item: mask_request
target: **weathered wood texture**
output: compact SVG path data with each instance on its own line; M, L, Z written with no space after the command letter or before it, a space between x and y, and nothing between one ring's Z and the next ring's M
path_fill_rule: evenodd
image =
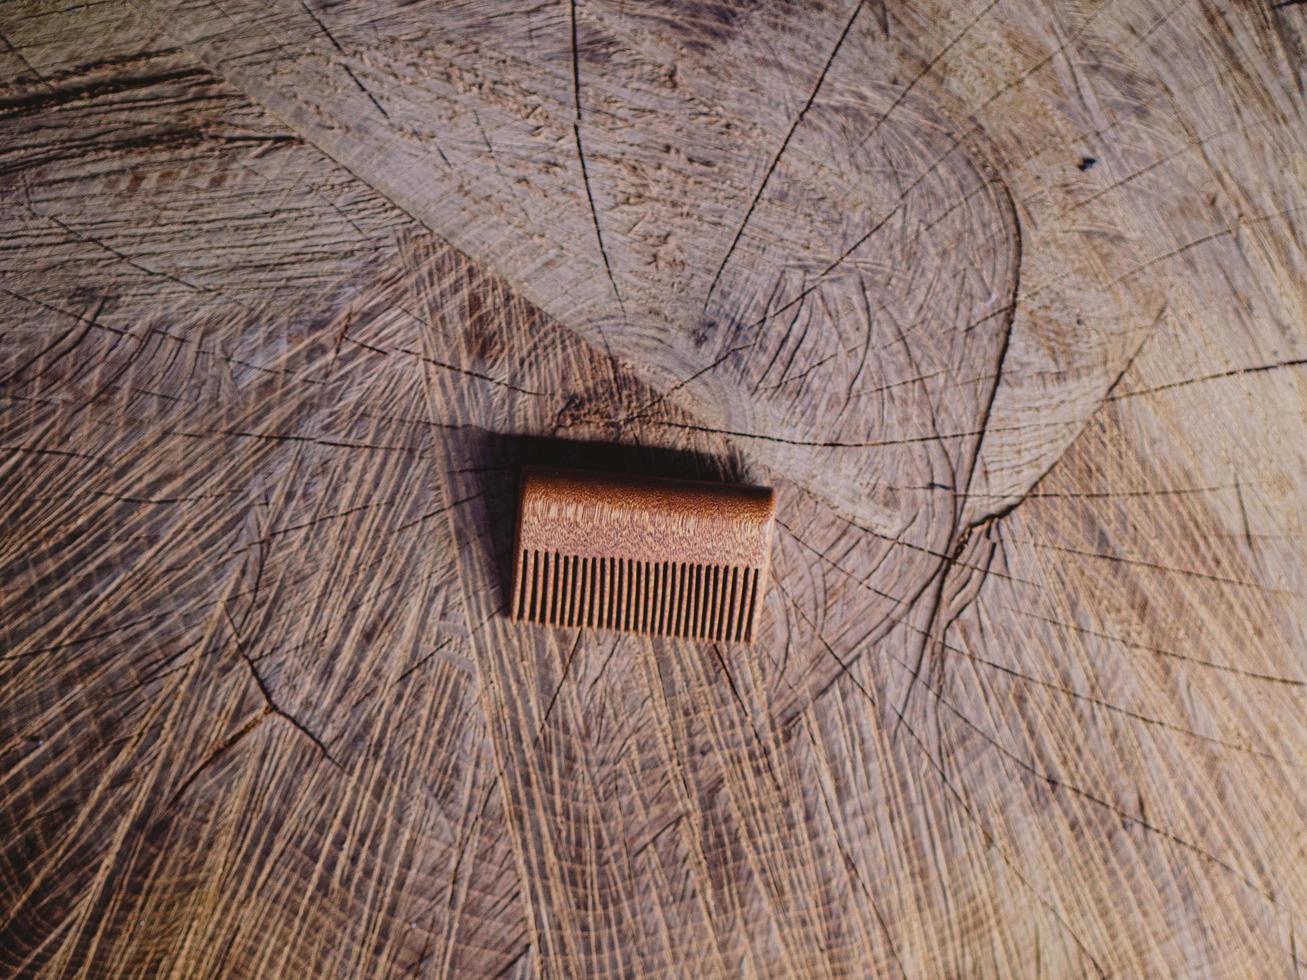
M49 975L1295 976L1307 967L1307 335L1307 5L1207 0L549 3L250 0L12 3L0 5L0 692L0 971ZM773 484L780 495L772 584L754 648L519 628L503 616L516 465L529 435L623 442L641 465Z

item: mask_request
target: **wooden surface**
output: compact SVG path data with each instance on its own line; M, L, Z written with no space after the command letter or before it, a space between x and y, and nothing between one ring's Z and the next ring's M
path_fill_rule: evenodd
M1307 388L1307 6L1292 0L940 0L777 4L740 0L411 3L296 0L9 1L0 10L0 970L12 974L108 976L1286 976L1307 970ZM535 437L623 443L633 466L776 485L778 536L758 642L751 649L516 627L503 615L516 467Z

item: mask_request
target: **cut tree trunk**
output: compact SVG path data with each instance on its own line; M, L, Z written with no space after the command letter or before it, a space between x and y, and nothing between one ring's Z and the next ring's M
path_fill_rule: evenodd
M1296 976L1307 967L1307 6L1292 0L1009 0L772 4L748 0L507 2L172 0L17 3L0 8L0 971L17 975L340 976ZM515 625L505 614L516 466L537 459L774 485L779 496L773 579L752 647Z

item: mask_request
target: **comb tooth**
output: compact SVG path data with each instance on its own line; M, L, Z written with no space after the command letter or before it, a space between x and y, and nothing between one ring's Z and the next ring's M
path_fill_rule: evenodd
M664 601L664 615L665 621L664 632L669 635L676 635L675 612L682 588L678 573L679 571L677 564L669 561L667 568L670 586Z
M562 553L559 558L559 571L556 586L557 598L554 624L560 626L566 626L569 601L570 569L570 557Z
M638 569L635 565L635 558L626 558L626 579L630 583L626 588L626 608L623 612L622 625L623 629L630 630L635 630L635 613L639 611L638 601L639 583L635 579Z
M672 582L672 593L670 597L668 613L669 619L668 634L674 636L680 635L680 619L679 612L680 600L683 593L683 564L674 561L671 566Z
M580 607L580 594L581 560L580 556L572 556L570 560L570 585L568 599L568 626L574 626L579 625L578 619Z
M723 565L720 570L720 597L717 639L724 641L726 637L726 633L730 616L730 583L731 567Z
M570 580L568 555L556 552L555 557L557 568L554 591L555 595L552 622L556 626L566 625L566 614L568 594L568 588Z
M752 642L756 618L756 613L758 594L758 589L760 582L760 569L754 567L751 571L751 585L746 616L746 626L744 636L746 642Z
M685 569L685 585L682 605L683 605L682 635L688 637L694 637L694 625L695 585L696 564L688 563Z
M749 568L740 568L735 577L740 581L740 589L736 596L736 623L735 632L731 635L731 639L736 640L740 639L741 632L744 628L744 612L745 592L749 587Z
M655 614L655 631L660 635L666 634L666 614L667 600L669 593L669 567L667 562L658 562L657 571L657 577L659 582L657 607Z
M590 598L590 592L592 588L591 575L591 562L588 557L584 557L579 560L581 566L579 583L579 607L577 617L578 626L589 627L589 615L592 605Z
M614 616L613 624L615 629L622 629L624 625L624 613L627 601L628 578L625 560L618 558L615 562L618 587L618 592L613 612Z
M703 623L702 634L704 638L710 638L715 628L715 610L714 606L715 598L714 586L716 575L716 565L704 565Z
M713 566L706 564L702 566L699 623L699 636L702 638L710 636L711 626L711 590Z
M548 577L546 583L545 611L543 622L550 624L557 624L557 603L559 571L559 556L557 552L547 552L546 556L548 563Z
M654 577L654 600L650 605L650 632L656 636L663 632L663 562L654 562L654 567L651 568L651 573Z
M605 616L605 624L608 629L618 629L616 613L619 606L620 590L619 562L612 557L605 559L608 593Z
M573 595L571 613L571 624L578 627L584 625L582 614L584 602L584 584L585 562L584 558L580 556L574 556L573 561L574 568Z
M674 562L668 561L665 565L665 573L668 581L668 585L664 599L664 608L663 617L664 621L663 630L666 635L674 635L674 611L677 592L676 573L676 567Z
M633 558L628 560L628 566L631 577L631 587L626 610L626 626L628 630L634 631L638 629L639 597L641 586L639 574L639 562Z
M755 619L754 611L756 607L758 590L761 581L759 568L750 569L751 577L749 598L745 614L745 627L743 636L746 642L752 642Z
M620 606L620 562L614 558L608 558L607 562L610 585L610 591L607 612L607 626L611 629L616 629L618 625L617 620L617 611Z
M554 625L558 625L561 619L565 582L565 569L564 558L556 550L553 555L553 563L554 569L553 576L550 618L549 621Z
M635 621L635 628L641 632L648 632L648 618L650 618L650 579L648 562L636 562L635 567L635 580L639 582L640 602Z
M682 599L682 636L693 637L694 631L695 564L689 563L685 567L684 589Z
M681 629L686 636L694 636L694 564L686 564L685 569L685 622Z
M640 563L633 558L626 558L626 571L631 577L631 588L626 597L626 629L634 632L639 627L640 615Z
M682 562L682 587L678 602L679 636L689 636L690 603L692 588L691 576L692 572L692 565Z
M662 622L662 631L664 635L674 636L674 618L675 600L677 593L676 563L668 561L664 563L664 574L666 582L663 599Z
M732 602L732 611L730 628L726 638L728 642L737 640L740 623L741 605L744 583L744 570L736 567L733 571Z
M548 552L536 551L536 562L538 571L536 582L536 593L534 601L535 609L534 618L539 622L545 622L545 601L547 596L548 580Z
M536 608L539 589L539 552L533 548L531 552L531 562L528 591L528 603L524 614L531 620L536 619Z
M659 613L663 627L663 636L672 636L672 597L674 589L672 578L672 563L663 561L663 610Z
M569 601L570 606L569 613L569 625L574 626L583 625L580 617L583 597L582 590L583 558L578 555L572 557L572 582Z
M537 609L536 620L542 623L548 623L547 606L551 576L551 568L550 553L546 551L541 553L540 560L541 569L540 574L540 588L537 598Z
M741 629L744 629L744 593L745 585L748 584L749 572L748 568L736 568L736 582L737 586L735 599L736 613L736 626L731 639L740 640Z
M640 608L640 583L639 576L640 572L639 563L633 558L626 558L626 574L631 576L631 586L626 595L626 629L633 631L639 618Z
M609 593L607 569L607 560L601 557L596 560L596 571L598 578L598 589L596 594L598 601L595 618L597 628L607 627L606 612Z
M650 570L650 601L648 601L648 617L650 617L650 633L657 635L657 592L659 592L659 579L657 579L657 562L648 562L648 570Z
M703 588L701 622L701 637L710 638L713 627L713 594L712 590L714 577L714 565L705 564L703 570Z
M620 594L619 565L617 559L609 557L606 561L609 584L609 592L606 613L606 626L610 629L617 629L616 611L618 607Z
M698 604L700 586L699 577L702 566L697 564L691 564L688 569L687 581L686 622L685 631L687 636L692 637L698 636L698 618L696 612Z
M661 616L662 622L662 634L669 636L675 635L675 601L678 590L677 573L677 566L675 562L664 562L664 574L665 582Z
M635 559L634 564L636 587L636 600L633 606L633 629L637 632L643 632L643 614L646 586L643 562Z
M566 626L574 626L577 609L577 587L579 583L579 556L573 556L568 559L568 587L566 599L567 603L565 618Z
M704 635L709 638L715 638L718 619L719 579L719 566L714 565L709 568L709 598L707 622Z
M730 588L730 566L721 566L719 573L720 595L718 611L718 626L715 639L724 640L729 614Z
M544 567L544 576L542 585L541 606L541 614L540 621L547 624L552 622L551 608L552 604L554 580L556 573L556 558L553 552L545 551L543 555Z
M637 626L639 632L648 634L649 630L648 619L649 605L652 597L650 589L650 563L641 561L639 565L640 599L639 608L639 620Z
M573 564L573 578L570 616L571 626L583 626L582 611L584 596L583 590L584 582L584 558L580 556L574 556L572 560Z
M586 619L589 605L588 600L589 576L590 572L589 565L589 559L585 557L578 557L578 575L577 604L575 614L577 627L585 627L587 623Z
M531 616L531 609L537 589L537 552L533 549L523 553L523 567L522 571L523 583L523 595L520 613L523 619L529 620Z
M745 567L741 573L741 588L739 602L739 614L736 625L735 638L738 642L743 639L746 623L746 611L748 607L748 597L751 587L752 569Z
M556 598L553 623L559 626L566 625L566 618L569 577L569 557L563 553L558 555L558 570L555 587Z
M700 578L703 566L699 564L692 564L689 570L689 594L687 602L687 635L693 638L700 637L700 617L698 613L700 602L702 585Z
M526 596L523 608L523 618L529 620L533 619L533 610L537 588L537 577L538 573L537 562L538 553L533 548L529 553L529 565L524 571L524 577L526 581Z
M741 566L738 571L739 585L739 590L735 605L736 605L735 638L737 642L742 639L744 626L744 617L746 605L746 589L748 584L749 570L748 566Z
M587 625L594 627L598 626L600 607L600 561L596 558L592 557L588 559L589 570L588 575L587 606Z
M663 578L663 562L654 562L654 607L650 611L650 630L656 635L660 635L663 630L663 593L665 586Z
M699 564L691 564L690 569L690 621L685 633L690 636L699 636L699 597L702 591L703 585L699 579Z
M539 589L536 600L536 621L543 623L547 622L547 604L550 580L550 554L546 550L539 554L540 564L540 570Z

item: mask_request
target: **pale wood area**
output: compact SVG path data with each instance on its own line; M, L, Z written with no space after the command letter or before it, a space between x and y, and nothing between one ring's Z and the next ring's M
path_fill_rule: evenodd
M743 0L410 3L307 0L17 1L0 8L0 973L98 976L1288 976L1307 969L1307 6L1297 0L940 0L782 4ZM771 586L753 648L519 627L504 616L515 466L532 452L529 436L624 443L636 465L775 485L779 503Z

